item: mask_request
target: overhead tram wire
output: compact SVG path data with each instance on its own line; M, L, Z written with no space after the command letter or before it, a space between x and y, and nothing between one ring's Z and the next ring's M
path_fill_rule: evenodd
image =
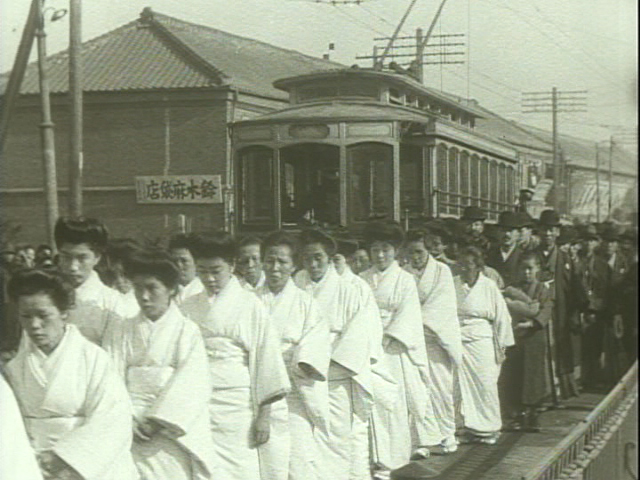
M380 35L387 35L387 33L380 30L365 22L364 22L343 10L342 11L337 4L333 6L337 12L344 16L348 17L351 21L356 23L365 28Z
M542 10L537 6L533 0L530 0L531 4L540 18L547 23L552 25L552 26L566 37L571 40L576 40L573 36L566 31L556 22L551 18L543 14ZM601 55L601 52L591 51L587 51L582 44L579 42L575 44L576 48L580 49L586 56L590 60L598 64L598 67L602 69L608 73L610 73L608 68L600 63L597 59L597 55Z
M553 44L557 47L561 49L566 50L564 46L559 44L556 40L543 31L535 25L519 12L506 3L504 0L497 0L502 4L504 8L510 11L518 17L522 21L526 23L530 26L536 31L540 34L548 39ZM598 74L602 78L611 82L612 80L610 78L606 78L599 69L594 69L592 65L587 65L583 60L574 57L575 60L579 62L593 72ZM615 83L619 83L619 81L613 81Z

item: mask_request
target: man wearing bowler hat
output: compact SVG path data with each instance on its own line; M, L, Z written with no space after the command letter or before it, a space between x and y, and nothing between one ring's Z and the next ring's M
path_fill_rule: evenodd
M535 220L526 212L519 211L517 213L520 225L519 232L520 230L520 237L518 243L519 248L524 252L535 250L540 244L539 238L534 233Z
M542 259L541 281L548 283L554 296L554 305L552 319L552 332L555 345L552 351L552 362L555 366L555 373L559 382L561 398L565 399L578 395L578 389L574 374L576 364L574 352L574 339L580 332L580 326L578 310L580 302L580 283L573 264L568 253L558 249L557 240L560 234L560 219L558 214L555 210L549 209L542 212L538 224L541 243L537 250Z
M499 241L497 245L491 247L487 256L487 264L496 269L503 279L506 286L513 285L517 280L519 260L522 253L518 245L521 223L518 213L510 211L505 211L500 213L498 220L499 237Z
M484 232L484 221L486 220L486 216L480 208L475 206L466 206L460 219L465 225L465 229L468 236L468 243L479 248L485 253L489 250L490 242Z

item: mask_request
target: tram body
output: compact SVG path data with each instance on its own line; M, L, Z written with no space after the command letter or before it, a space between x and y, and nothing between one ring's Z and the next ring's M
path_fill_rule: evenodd
M478 205L486 211L489 219L496 219L498 212L513 207L520 180L516 151L505 142L474 132L475 121L484 114L481 110L453 97L425 87L406 75L396 73L353 68L300 76L279 80L273 85L289 92L290 106L251 120L233 123L231 131L234 160L236 229L241 232L261 231L317 224L326 227L346 226L357 232L369 219L385 217L410 223L422 217L459 216L466 205Z

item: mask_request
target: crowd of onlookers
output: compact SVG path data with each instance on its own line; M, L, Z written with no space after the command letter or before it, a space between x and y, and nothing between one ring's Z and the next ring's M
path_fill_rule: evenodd
M111 239L101 221L61 218L56 225L56 246L5 245L2 251L2 357L42 471L49 478L212 478L252 480L389 478L389 471L436 450L444 454L456 452L458 443L495 444L505 429L539 432L538 414L586 391L606 392L637 358L637 230L612 223L564 225L556 211L546 210L535 220L525 212L501 211L496 223L489 223L480 207L467 207L461 218L423 219L406 231L396 221L373 220L360 230L308 228L296 233L282 231L236 238L223 231L173 235L164 246L146 244L132 238ZM132 421L106 412L123 393L129 396ZM69 391L55 383L68 376Z

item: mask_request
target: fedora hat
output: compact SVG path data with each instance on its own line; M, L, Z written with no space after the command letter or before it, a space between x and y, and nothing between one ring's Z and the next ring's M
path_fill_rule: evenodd
M510 211L504 211L499 214L498 221L498 226L503 228L512 229L519 229L522 225L522 221L520 217L516 212Z
M587 240L598 240L600 239L600 235L599 235L595 225L593 224L588 224L582 229L581 234L582 239Z
M460 219L462 220L475 221L484 221L486 218L486 216L480 208L475 206L467 206L464 210L462 215Z
M561 225L560 218L558 214L555 210L551 209L543 210L538 221L539 226L548 227L553 227L557 226L558 227Z
M580 238L577 231L575 227L570 225L561 227L560 234L557 239L557 245L563 245L569 243L576 243Z

